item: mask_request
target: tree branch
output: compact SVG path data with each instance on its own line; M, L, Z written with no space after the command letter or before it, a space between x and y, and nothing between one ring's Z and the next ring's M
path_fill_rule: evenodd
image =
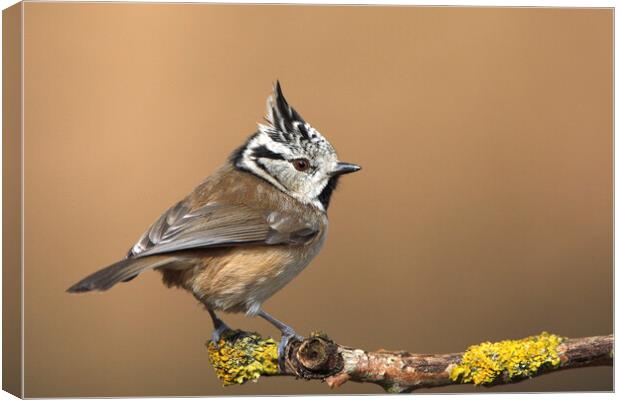
M277 344L272 338L262 338L258 334L239 331L229 331L224 334L217 347L211 342L207 343L211 362L224 385L244 383L249 380L255 380L262 375L286 375L309 379L322 379L333 389L349 381L374 383L393 393L411 392L415 389L468 383L488 386L511 383L557 370L598 365L612 365L613 355L613 335L569 339L546 333L518 340L509 340L493 343L487 342L469 347L466 352L446 354L415 354L382 350L371 352L339 345L335 343L324 334L314 333L302 341L293 341L287 345L284 371L278 367Z

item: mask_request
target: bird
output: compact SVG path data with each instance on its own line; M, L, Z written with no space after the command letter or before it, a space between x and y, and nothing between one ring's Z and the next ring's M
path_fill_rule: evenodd
M118 283L130 281L145 271L156 270L162 274L163 283L168 287L177 287L189 291L209 312L214 328L211 339L217 346L223 333L230 328L215 312L240 313L261 317L280 330L281 338L278 347L279 360L282 364L285 348L291 339L302 340L294 329L263 310L262 304L299 274L320 251L325 241L328 225L327 211L334 191L342 175L360 171L360 165L340 161L333 146L322 134L303 119L284 97L280 83L276 81L267 101L266 123L258 123L258 128L243 144L231 154L225 163L184 198L169 208L154 222L131 248L123 259L91 274L66 290L71 293L106 291Z

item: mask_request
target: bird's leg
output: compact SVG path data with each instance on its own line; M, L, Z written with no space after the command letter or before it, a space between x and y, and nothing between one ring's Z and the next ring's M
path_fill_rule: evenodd
M258 311L257 315L269 322L276 327L281 331L282 335L278 348L278 356L280 369L283 371L284 369L285 351L287 345L291 339L303 340L303 337L297 335L293 328L285 324L261 309Z
M230 329L215 313L213 310L207 307L207 309L211 317L213 322L214 328L211 339L215 346L218 348L218 344L222 334L226 331Z

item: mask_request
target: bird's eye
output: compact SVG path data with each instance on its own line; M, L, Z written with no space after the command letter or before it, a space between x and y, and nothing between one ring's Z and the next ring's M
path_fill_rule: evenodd
M291 161L296 170L301 171L303 172L308 170L310 167L310 161L304 158L299 158L301 159L296 159Z

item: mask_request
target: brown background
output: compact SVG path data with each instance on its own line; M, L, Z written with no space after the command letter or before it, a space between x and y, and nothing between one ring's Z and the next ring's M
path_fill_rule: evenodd
M187 4L27 4L25 8L25 297L25 396L201 395L323 393L380 393L378 386L349 384L334 392L321 383L274 377L249 386L222 389L214 376L203 345L211 330L208 316L188 293L163 288L158 273L148 273L105 294L69 295L63 291L82 276L121 258L145 228L165 209L206 177L255 129L274 79L280 79L289 101L338 148L342 159L363 165L363 172L345 178L332 203L330 235L323 251L307 270L266 304L266 309L304 333L321 328L341 343L373 350L381 347L419 352L454 352L480 341L522 337L545 330L568 336L604 335L612 330L612 10L276 6L234 6ZM558 373L510 386L482 390L464 386L438 389L443 392L480 391L612 390L612 368L599 367ZM226 316L230 325L274 335L276 331L264 322L240 316Z

